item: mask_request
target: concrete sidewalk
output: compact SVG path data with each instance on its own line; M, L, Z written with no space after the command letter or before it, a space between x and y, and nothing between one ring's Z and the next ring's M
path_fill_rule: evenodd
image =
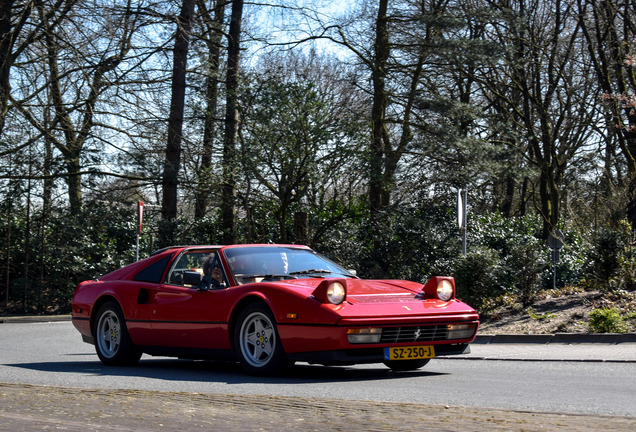
M447 358L452 359L487 360L528 361L568 361L591 362L631 362L636 363L636 333L626 334L559 334L537 335L479 335L471 345L471 353Z

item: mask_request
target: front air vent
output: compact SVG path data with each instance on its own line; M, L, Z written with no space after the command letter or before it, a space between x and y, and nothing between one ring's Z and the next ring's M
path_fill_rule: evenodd
M403 343L412 342L435 341L448 340L448 330L447 325L434 325L432 326L416 326L394 327L387 327L383 328L380 343Z

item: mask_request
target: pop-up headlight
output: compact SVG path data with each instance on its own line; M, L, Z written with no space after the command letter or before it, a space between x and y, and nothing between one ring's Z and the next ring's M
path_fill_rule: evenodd
M338 305L344 302L347 294L346 283L343 279L326 279L313 291L313 296L321 302Z

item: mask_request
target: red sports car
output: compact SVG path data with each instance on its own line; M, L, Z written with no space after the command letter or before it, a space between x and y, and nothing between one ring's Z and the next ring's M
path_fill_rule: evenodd
M454 278L434 277L425 284L400 280L363 280L305 246L291 245L236 245L232 246L182 246L163 249L149 257L110 273L96 280L82 282L76 289L72 303L72 321L86 342L94 344L100 360L106 365L131 365L137 362L143 354L184 358L238 360L247 372L260 375L276 374L297 361L329 365L344 365L381 362L395 370L410 370L423 367L432 357L466 353L477 332L480 319L475 310L455 298Z

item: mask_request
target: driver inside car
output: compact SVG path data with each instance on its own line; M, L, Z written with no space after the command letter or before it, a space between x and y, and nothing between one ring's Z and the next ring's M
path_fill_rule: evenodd
M223 287L223 277L222 272L220 268L221 264L218 258L215 254L212 254L204 260L202 267L204 275L201 281L200 289L206 291L210 289L218 289Z

